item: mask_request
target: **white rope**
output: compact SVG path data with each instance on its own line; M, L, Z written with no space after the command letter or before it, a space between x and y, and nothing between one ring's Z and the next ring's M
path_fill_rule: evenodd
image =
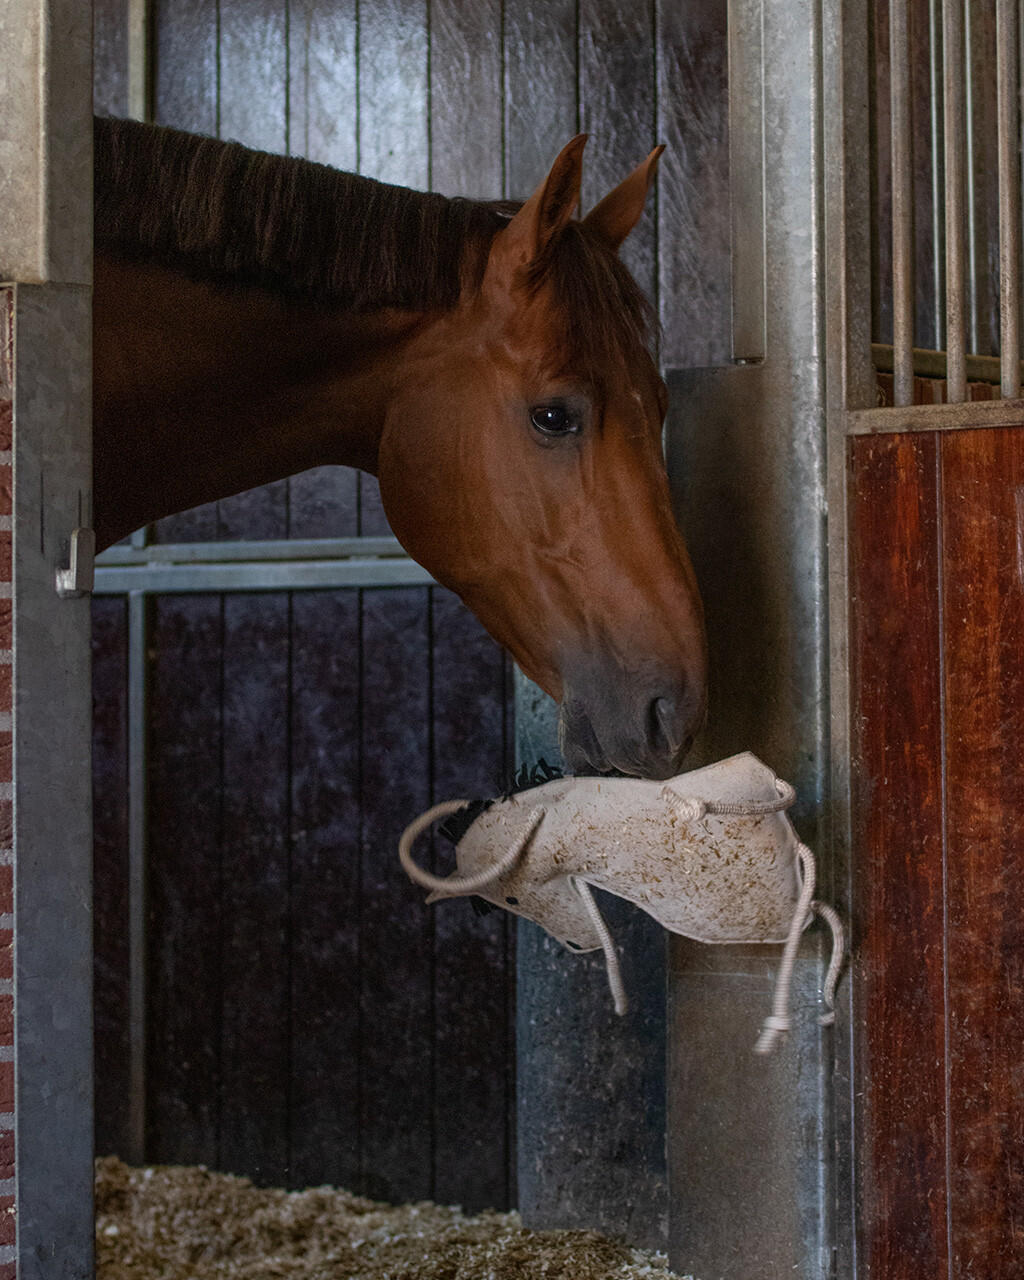
M623 1016L628 1010L628 1000L622 978L618 957L612 936L593 897L590 886L585 882L570 875L569 880L581 898L599 938L604 955L607 976L616 1014Z
M797 847L803 874L803 883L784 948L776 983L771 1015L765 1021L754 1051L764 1055L773 1049L780 1035L790 1030L791 1024L789 1013L790 994L794 965L801 935L806 924L814 893L816 868L813 856L809 848L801 843Z
M815 900L811 902L811 909L826 921L829 926L832 937L832 951L829 965L823 985L823 998L827 1012L820 1016L819 1025L827 1026L835 1023L835 993L845 954L845 936L843 924L837 912L827 904Z
M470 802L463 800L441 802L425 812L407 826L399 842L399 855L401 864L410 878L421 885L434 891L456 895L475 892L508 872L518 861L543 818L544 810L540 808L531 809L526 827L496 864L473 875L462 877L455 875L440 878L418 866L412 858L412 846L418 836L435 821L465 807Z

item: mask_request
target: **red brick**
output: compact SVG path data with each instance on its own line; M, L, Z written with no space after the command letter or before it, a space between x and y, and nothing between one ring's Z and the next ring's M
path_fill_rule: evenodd
M0 1061L0 1110L13 1113L14 1107L14 1063L10 1061Z
M0 865L0 913L12 913L14 909L13 886L13 867L8 863L7 865Z
M13 842L13 802L9 800L0 800L0 849L11 849ZM10 775L5 779L0 776L0 781L10 781Z
M16 1228L15 1201L13 1196L0 1196L0 1245L12 1245L16 1243Z
M17 1280L17 1262L9 1262L11 1263L0 1264L0 1280Z
M0 930L0 980L11 980L13 976L13 930Z
M13 407L11 399L0 398L0 450L11 450L13 435ZM8 478L7 485L9 494L10 490L10 482Z
M13 1000L13 996L0 994L0 1046L12 1046L14 1041Z
M15 1134L13 1129L2 1129L0 1133L0 1179L5 1179L13 1177L15 1172Z
M0 531L0 582L8 583L12 581L12 534L10 530Z

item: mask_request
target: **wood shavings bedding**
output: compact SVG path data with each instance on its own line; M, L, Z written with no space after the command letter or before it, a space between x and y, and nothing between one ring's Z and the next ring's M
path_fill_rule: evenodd
M535 1280L675 1280L662 1255L634 1250L592 1231L534 1231L523 1228L517 1214L489 1212L467 1217L460 1209L426 1202L394 1207L327 1187L295 1192L254 1187L249 1180L196 1167L129 1167L113 1156L97 1160L96 1198L97 1280Z

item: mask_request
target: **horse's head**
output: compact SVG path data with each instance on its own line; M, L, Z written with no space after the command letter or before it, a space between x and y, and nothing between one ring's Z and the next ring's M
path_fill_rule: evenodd
M579 198L583 136L563 149L546 181L494 237L481 273L469 280L457 308L424 324L410 341L384 429L378 462L383 500L396 534L412 555L461 597L531 678L561 703L563 750L571 768L664 777L676 772L705 713L706 658L702 611L692 567L672 513L660 442L667 395L649 351L649 307L616 252L641 214L661 148L580 222L571 219Z

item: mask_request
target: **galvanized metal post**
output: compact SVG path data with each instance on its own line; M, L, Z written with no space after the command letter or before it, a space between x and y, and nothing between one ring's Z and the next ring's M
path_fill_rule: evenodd
M731 126L757 130L754 138L730 140L730 152L764 157L763 208L733 208L733 226L747 217L754 232L764 226L763 253L747 265L761 277L749 282L733 273L733 287L765 298L764 359L732 367L675 370L670 376L669 465L679 516L693 554L707 610L712 673L709 724L696 763L752 749L798 789L797 825L812 847L823 845L827 767L827 673L823 199L821 74L823 33L819 6L809 0L737 0L729 6L730 24L756 25L762 41L762 112L731 113ZM787 1273L816 1279L832 1274L827 1036L813 1017L821 971L814 933L805 939L795 974L795 1030L771 1059L751 1053L778 968L777 948L711 947L675 940L671 946L669 1098L670 1258L679 1272L756 1280ZM759 186L746 177L733 190L734 200Z
M90 524L92 7L77 0L0 0L0 123L0 280L14 284L14 659L15 1083L17 1267L21 1280L84 1280L92 1275L92 1146L91 693L89 685L89 599L58 595L56 572L66 566L73 532Z

